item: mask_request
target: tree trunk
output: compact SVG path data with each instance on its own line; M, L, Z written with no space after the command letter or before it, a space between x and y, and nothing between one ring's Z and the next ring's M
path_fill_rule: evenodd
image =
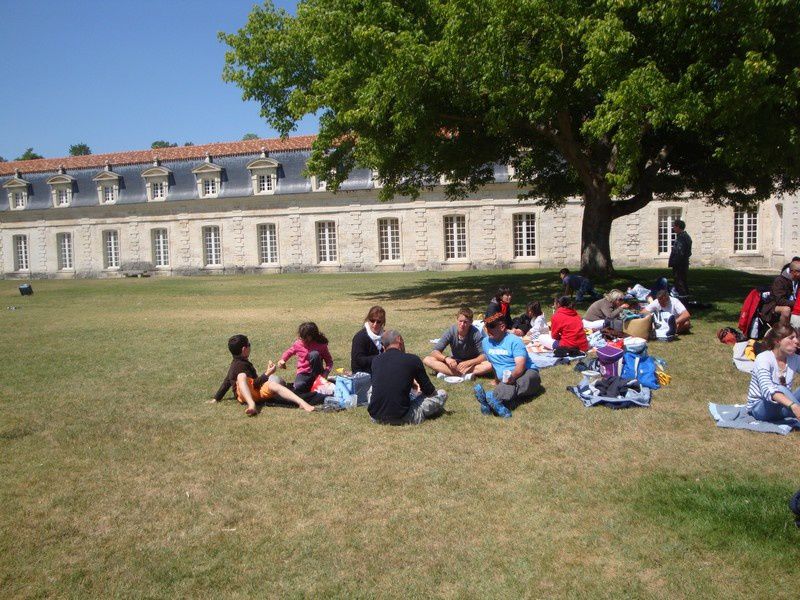
M614 273L611 256L610 245L610 237L613 220L611 197L606 191L587 190L584 196L584 210L582 222L581 243L581 273L592 279L605 279Z

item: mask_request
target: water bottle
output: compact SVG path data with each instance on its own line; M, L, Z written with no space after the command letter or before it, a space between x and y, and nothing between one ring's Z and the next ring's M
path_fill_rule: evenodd
M503 371L502 380L503 383L508 383L510 379L512 371L508 369L507 369Z
M346 399L346 403L345 408L350 409L356 408L358 400L358 396L356 394L352 394Z

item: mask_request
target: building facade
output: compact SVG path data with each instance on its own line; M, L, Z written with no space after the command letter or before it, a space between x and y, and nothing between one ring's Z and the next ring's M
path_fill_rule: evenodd
M369 170L355 170L335 195L327 190L324 182L303 175L313 136L278 140L259 140L123 153L0 163L0 271L5 278L120 276L127 273L182 274L247 272L417 270L577 266L580 258L581 201L576 198L557 211L545 211L528 202L519 202L513 174L504 165L495 166L495 182L464 200L448 201L440 186L414 200L377 201L380 180ZM671 223L683 218L694 241L692 263L757 270L776 269L798 252L799 197L774 197L752 211L719 208L684 199L654 201L645 208L614 223L611 244L615 266L666 266L672 240Z

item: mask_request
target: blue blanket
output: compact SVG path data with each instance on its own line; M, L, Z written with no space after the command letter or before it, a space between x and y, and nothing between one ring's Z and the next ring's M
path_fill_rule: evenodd
M650 407L651 399L651 389L642 386L640 393L630 388L624 397L614 397L602 396L590 386L568 386L567 390L575 394L581 401L585 407L589 407L599 405L603 405L613 408L627 408L636 406L645 408Z
M782 435L787 435L794 429L800 429L800 421L794 418L786 419L776 422L768 422L756 420L754 417L747 413L745 405L728 405L709 403L708 405L709 411L716 422L717 427L739 429L743 429L760 432L771 433L776 433Z

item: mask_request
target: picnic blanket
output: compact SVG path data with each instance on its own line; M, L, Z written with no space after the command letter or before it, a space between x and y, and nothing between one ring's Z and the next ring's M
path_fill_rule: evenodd
M736 368L741 371L747 373L751 373L754 365L754 360L745 355L745 351L750 343L750 341L745 341L734 344L733 349L733 362Z
M718 404L709 402L708 407L709 411L716 422L717 427L748 430L766 433L776 433L782 435L788 435L794 429L800 429L800 421L794 418L785 419L778 422L768 422L756 420L753 416L747 413L745 405L730 405Z
M553 351L536 352L531 350L530 348L527 348L529 357L537 368L541 369L563 364L568 364L572 361L579 361L587 355L583 354L569 357L556 357Z
M617 409L633 407L650 407L651 399L651 389L642 386L640 392L633 389L629 389L624 397L611 397L602 395L590 385L584 386L567 386L567 390L575 394L585 407L590 407L598 405L603 405Z

